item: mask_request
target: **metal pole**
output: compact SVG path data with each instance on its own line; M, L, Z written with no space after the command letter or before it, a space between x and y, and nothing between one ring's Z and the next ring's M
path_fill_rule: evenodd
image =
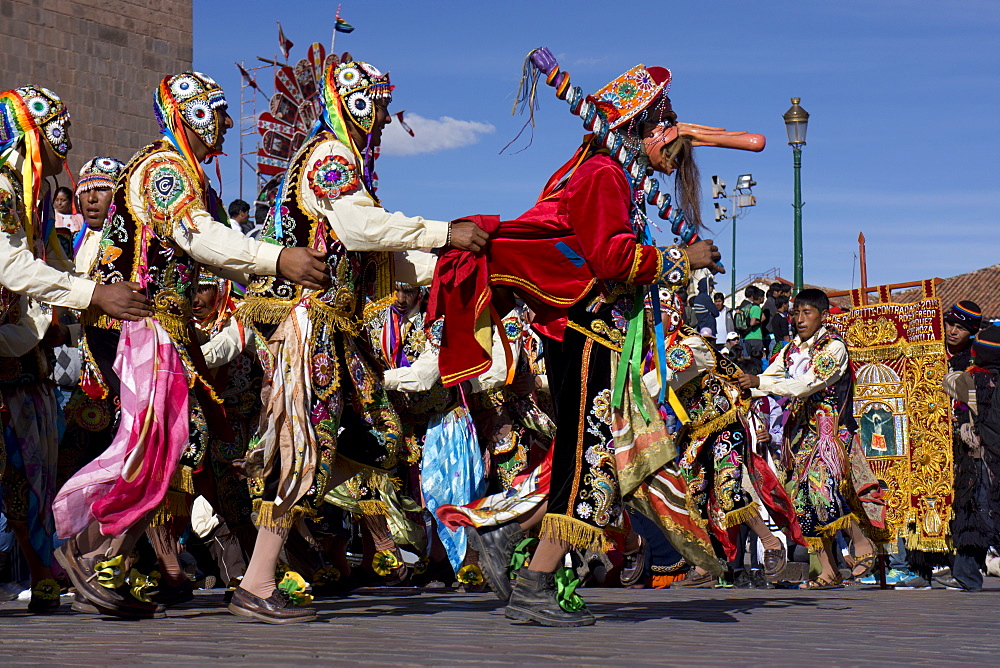
M802 230L802 208L803 204L801 198L801 148L793 145L794 189L794 289L796 293L803 289L803 253Z
M731 274L731 303L730 310L735 312L736 274L736 229L737 217L735 216L731 219L732 227L732 249L731 266L730 270Z

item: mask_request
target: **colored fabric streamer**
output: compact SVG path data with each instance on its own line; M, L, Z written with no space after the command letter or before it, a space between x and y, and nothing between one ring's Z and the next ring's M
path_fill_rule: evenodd
M124 532L163 501L183 450L189 439L189 400L187 376L182 362L169 336L154 319L145 319L137 322L123 321L114 369L121 379L121 422L111 446L67 481L56 497L53 505L57 534L64 537L77 534L95 519L100 522L102 534L114 536Z
M483 463L474 426L466 408L458 406L446 413L436 415L430 420L425 441L422 465L422 489L427 508L434 514L442 505L465 505L480 497L485 492L485 476ZM439 522L437 526L437 532L455 572L459 571L465 558L467 543L466 534Z
M464 505L442 505L434 512L442 524L455 529L465 526L481 527L502 525L532 511L547 499L550 487L552 457L554 450L550 449L546 459L537 467L516 477L508 490L479 499Z

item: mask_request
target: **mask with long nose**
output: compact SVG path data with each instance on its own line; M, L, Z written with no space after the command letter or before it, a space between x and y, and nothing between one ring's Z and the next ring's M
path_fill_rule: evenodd
M656 126L643 141L646 154L652 167L656 170L669 175L677 168L676 161L686 138L692 147L709 146L758 152L764 149L767 140L763 135L740 131L728 131L723 128L686 123L670 123Z

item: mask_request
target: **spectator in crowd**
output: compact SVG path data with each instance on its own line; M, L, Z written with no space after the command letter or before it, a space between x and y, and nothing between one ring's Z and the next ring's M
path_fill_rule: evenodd
M241 199L235 199L230 204L228 208L228 214L231 222L238 224L243 234L248 234L254 226L250 219L250 207L248 203Z
M742 336L744 349L746 356L757 361L758 366L764 355L764 339L763 314L761 305L764 301L764 291L753 285L746 287L745 294L746 298L740 309L739 317L733 316L738 332Z
M712 334L706 338L714 339L717 333L716 320L719 315L719 311L710 296L713 282L711 276L707 276L698 281L698 292L691 300L691 304L697 323L697 330L704 336L706 328Z
M733 332L734 328L733 320L731 310L725 304L725 296L720 292L716 292L713 297L713 302L719 314L716 318L716 324L715 328L716 336L716 344L720 349L725 345L727 334Z
M782 297L778 297L774 302L774 311L771 317L769 325L770 332L773 339L773 344L770 351L772 355L779 350L791 340L791 330L788 318L789 299Z

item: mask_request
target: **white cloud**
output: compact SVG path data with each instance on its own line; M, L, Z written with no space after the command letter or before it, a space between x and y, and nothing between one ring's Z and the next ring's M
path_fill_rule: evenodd
M412 137L404 131L397 119L393 118L392 123L384 130L381 148L382 155L403 156L437 152L472 145L479 141L480 135L494 133L496 129L492 124L474 121L459 120L445 115L436 120L425 118L416 114L404 114L404 120L412 129L416 135Z

